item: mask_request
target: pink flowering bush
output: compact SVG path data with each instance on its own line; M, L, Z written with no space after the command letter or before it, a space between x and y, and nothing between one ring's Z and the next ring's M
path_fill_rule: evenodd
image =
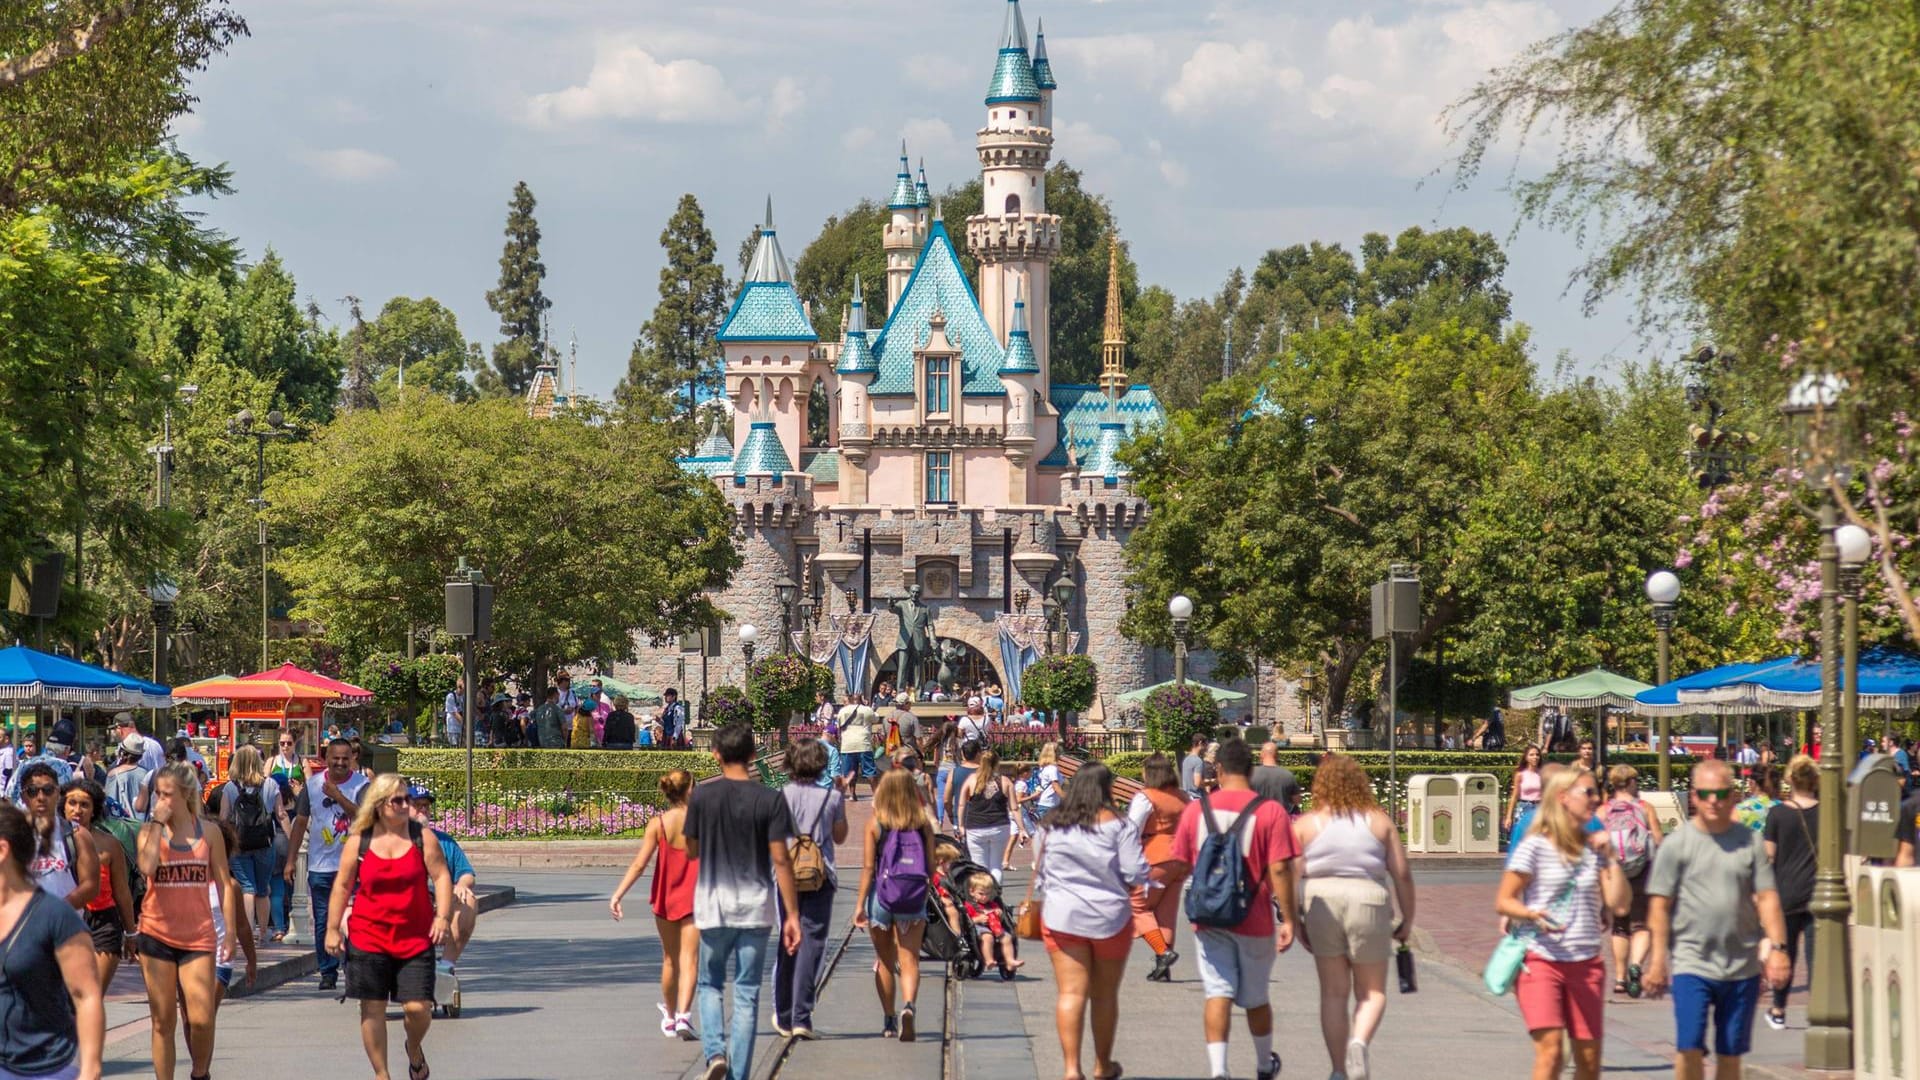
M445 800L434 824L461 840L504 840L616 838L638 836L659 808L609 795L575 796L570 793L540 793L517 799L503 793L489 792L487 801L481 801L478 790L471 819L458 798Z

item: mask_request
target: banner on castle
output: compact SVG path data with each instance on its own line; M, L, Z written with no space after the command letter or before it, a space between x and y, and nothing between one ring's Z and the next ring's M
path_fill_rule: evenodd
M872 614L829 615L830 631L823 633L791 632L794 649L809 657L813 662L830 665L849 693L864 693L871 650L871 635L876 616Z
M1010 702L1020 700L1023 669L1038 659L1046 631L1044 615L1001 613L996 616L996 626L1001 665L1005 678L1005 699Z

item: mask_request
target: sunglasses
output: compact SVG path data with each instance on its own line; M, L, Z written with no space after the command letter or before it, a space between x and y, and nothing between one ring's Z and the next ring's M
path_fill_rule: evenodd
M1710 789L1704 788L1693 788L1692 795L1710 801L1730 801L1736 792L1731 787Z
M57 786L35 784L24 788L25 794L28 798L52 796L58 792Z
M1592 786L1586 786L1572 789L1572 793L1583 795L1588 798L1598 798L1600 793L1596 787Z
M410 807L411 803L409 796L403 794L390 797L386 802L388 806L395 806L405 808Z

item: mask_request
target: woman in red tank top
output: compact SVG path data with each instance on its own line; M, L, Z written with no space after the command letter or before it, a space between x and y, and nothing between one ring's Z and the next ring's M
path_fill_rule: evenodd
M691 1018L699 936L692 919L693 899L698 867L697 853L689 851L682 831L693 780L687 770L672 770L658 782L669 808L648 821L639 851L610 900L610 910L616 921L623 918L622 900L658 852L649 896L663 953L661 976L661 1033L690 1041L696 1037Z
M100 890L81 912L93 942L96 964L102 988L108 988L123 956L131 953L126 930L137 918L128 881L126 852L115 836L97 824L106 802L105 790L93 780L75 777L61 787L61 812L76 830L87 832L93 839L100 869Z
M430 1074L422 1044L431 1022L435 973L435 946L443 941L451 924L452 880L436 835L412 822L405 778L392 773L377 776L361 794L331 896L326 940L329 953L347 958L345 995L359 1000L362 1039L377 1080L388 1080L386 1007L389 1000L402 1002L410 1080L427 1080ZM350 902L352 908L344 938L341 923Z

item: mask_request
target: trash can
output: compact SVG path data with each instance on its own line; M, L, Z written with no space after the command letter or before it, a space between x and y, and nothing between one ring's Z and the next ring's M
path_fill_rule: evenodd
M366 763L373 771L375 775L398 772L398 751L395 747L376 742L362 742L362 750L366 757Z
M1687 816L1684 792L1642 791L1641 799L1651 808L1659 823L1662 835L1668 835L1685 823Z
M1879 868L1862 864L1852 878L1849 932L1848 976L1853 989L1852 1054L1856 1080L1879 1080L1886 1076L1887 1054L1880 995Z
M1461 794L1461 823L1464 827L1461 833L1459 850L1471 854L1499 854L1499 824L1501 819L1499 782L1495 776L1485 773L1455 773L1453 778L1459 782Z
M1885 1075L1900 1080L1920 1080L1920 1020L1916 1020L1915 987L1907 985L1920 977L1920 868L1878 869L1878 944L1881 1015L1874 1027L1884 1033Z
M1459 853L1462 849L1458 826L1461 820L1462 804L1459 779L1455 775L1417 774L1410 778L1408 784L1408 851L1416 853Z

